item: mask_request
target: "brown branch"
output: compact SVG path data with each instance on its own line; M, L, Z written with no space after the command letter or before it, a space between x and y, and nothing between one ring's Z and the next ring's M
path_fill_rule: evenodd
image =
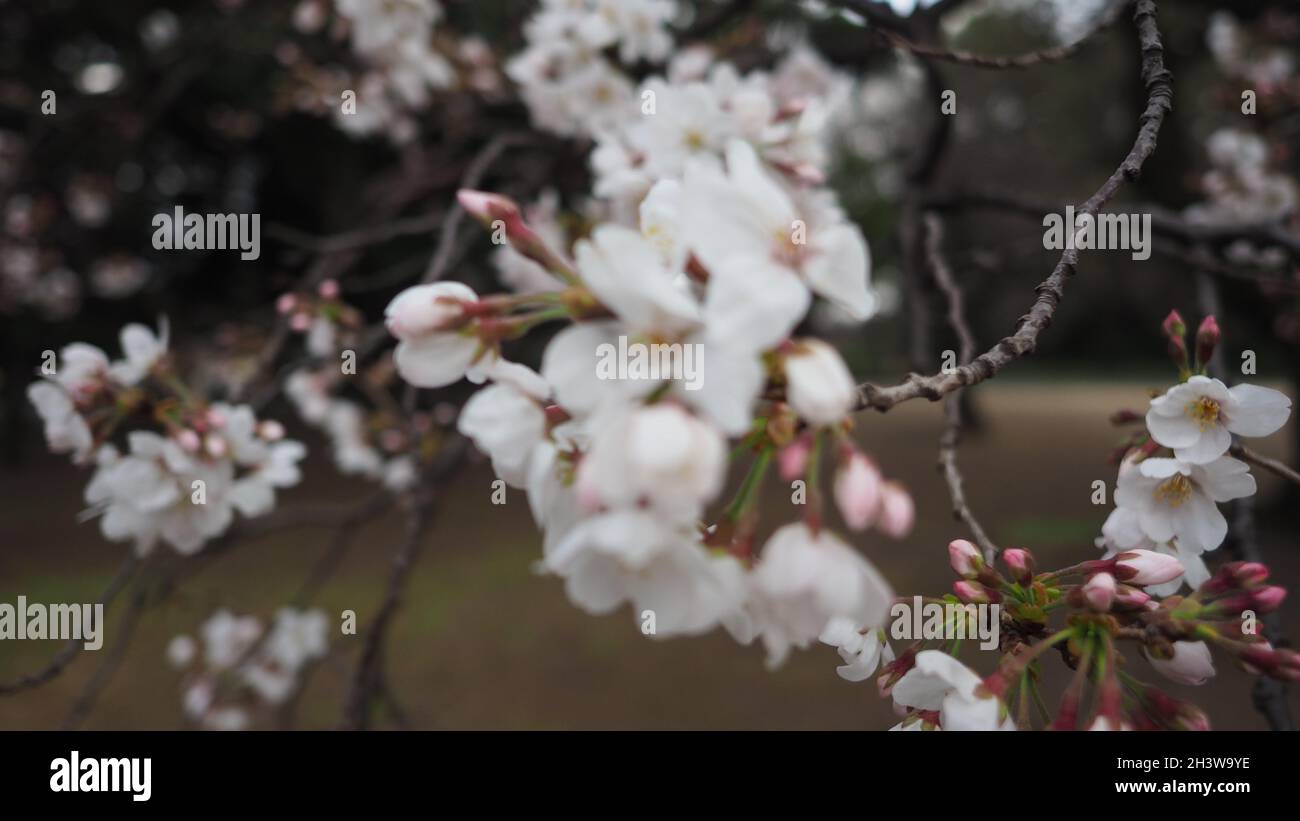
M1280 222L1227 223L1221 224L1191 222L1158 206L1136 203L1131 210L1150 214L1152 232L1189 245L1204 245L1217 249L1238 241L1247 241L1261 246L1281 248L1300 260L1300 234L1287 231ZM960 207L982 207L1000 209L1039 220L1047 213L1059 213L1065 209L1061 204L1045 202L1003 192L989 191L968 191L931 197L925 201L926 208L937 210L949 210Z
M961 395L954 392L945 399L945 426L939 442L939 465L948 486L953 508L954 517L966 525L983 551L986 563L992 564L999 551L972 511L964 493L964 481L957 462L957 451L961 436L962 426ZM926 256L935 282L948 300L948 322L958 337L960 347L959 364L967 364L976 353L977 344L966 317L964 295L942 253L943 228L941 219L936 214L926 214L924 219Z
M110 681L119 668L134 638L136 629L147 602L147 591L141 588L133 598L129 608L124 614L117 630L118 635L111 649L81 692L60 728L62 730L76 730L92 711L100 694Z
M465 216L464 210L458 203L453 205L442 223L439 240L430 263L421 282L428 283L438 280L445 275L454 258L457 232ZM492 165L507 148L531 142L529 135L520 133L508 133L499 135L488 142L470 162L459 184L459 188L477 188Z
M268 225L265 232L268 237L320 254L331 254L361 248L398 237L429 232L438 226L445 216L444 210L410 217L359 229L323 236L317 236L286 225L274 223Z
M360 659L355 670L345 703L341 729L362 730L368 728L370 704L382 680L381 658L386 630L400 603L406 580L424 542L424 536L430 521L428 501L414 501L407 513L404 537L393 559L393 564L384 599L377 614L367 630Z
M355 509L339 524L331 539L330 545L313 566L309 574L291 600L294 607L301 608L311 601L319 589L332 575L352 544L356 533L362 525L378 516L390 508L394 501L393 495L385 490L374 494Z
M880 386L870 383L859 385L860 397L858 407L886 411L901 402L920 397L935 401L963 387L981 382L994 376L1005 366L1035 349L1039 335L1049 326L1062 297L1065 284L1077 267L1079 249L1067 249L1052 272L1037 288L1037 298L1012 335L1005 337L993 348L952 372L923 376L913 372L901 383L891 386ZM1155 149L1158 133L1172 102L1171 73L1164 67L1162 42L1156 20L1155 0L1138 0L1134 13L1142 57L1141 76L1147 92L1147 101L1134 144L1121 164L1101 186L1076 212L1094 216L1113 197L1124 182L1138 177L1146 160Z
M84 640L74 639L67 642L50 662L43 668L34 673L22 675L18 679L8 682L0 682L0 695L8 695L39 686L57 677L79 654L84 646ZM133 552L120 568L101 594L96 603L102 606L105 611L125 586L142 562ZM105 629L101 622L100 630Z
M1122 10L1130 5L1130 0L1121 0L1114 5L1094 28L1072 43L1014 56L987 56L965 51L925 45L913 41L893 30L882 27L878 29L879 34L889 45L906 50L917 56L974 67L993 69L1023 69L1070 58L1077 53L1099 33L1108 28L1118 19Z
M1233 521L1227 546L1229 552L1237 561L1262 562L1262 553L1258 541L1254 512L1254 497L1243 497L1232 502ZM1288 731L1294 728L1287 697L1287 687L1282 681L1263 675L1257 677L1252 690L1252 704L1265 718L1271 730ZM1283 631L1280 612L1275 610L1261 617L1262 635L1275 647L1283 648L1291 646Z
M387 688L382 663L385 635L400 604L406 581L423 545L425 535L431 522L433 505L436 500L437 480L451 471L466 453L468 444L463 437L455 436L444 447L437 460L429 468L408 501L406 524L402 541L394 555L388 585L378 613L367 629L360 658L355 669L345 701L340 729L365 730L369 725L370 709L378 694Z
M1251 450L1238 442L1230 448L1230 453L1234 456L1271 472L1295 484L1300 486L1300 473L1281 461L1264 456Z

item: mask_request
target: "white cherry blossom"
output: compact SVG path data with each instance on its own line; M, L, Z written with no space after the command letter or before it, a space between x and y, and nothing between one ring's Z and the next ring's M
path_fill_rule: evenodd
M1015 726L1010 717L1001 717L1002 709L999 700L991 695L981 695L978 690L982 682L980 676L947 653L936 650L924 650L917 654L914 665L893 687L891 692L896 705L922 710L939 712L939 726L945 730L1014 730Z
M792 647L805 647L819 637L832 619L843 618L868 628L876 628L884 624L893 595L889 585L870 563L828 529L815 533L805 523L797 522L779 528L765 544L752 576L753 593L750 606L772 666L782 663Z
M1217 379L1196 374L1152 401L1145 421L1153 440L1173 449L1176 458L1189 463L1202 464L1213 461L1227 452L1232 442L1232 434L1251 437L1270 435L1282 427L1290 416L1291 399L1278 391L1254 385L1240 385L1230 388Z
M1120 474L1115 493L1116 507L1130 508L1136 513L1138 526L1143 534L1154 542L1163 543L1175 538L1183 549L1194 551L1212 550L1218 547L1226 536L1227 524L1216 503L1253 495L1257 486L1247 464L1227 455L1205 464L1191 464L1172 458L1148 458L1137 464L1135 469Z

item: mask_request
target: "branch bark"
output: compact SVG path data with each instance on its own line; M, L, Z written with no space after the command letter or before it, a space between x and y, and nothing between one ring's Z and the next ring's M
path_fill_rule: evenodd
M950 373L939 373L927 376L912 373L901 383L889 387L866 383L859 386L858 409L871 408L884 412L901 402L921 397L936 401L957 390L993 377L1005 366L1034 350L1039 336L1050 324L1062 298L1066 282L1076 272L1079 249L1067 249L1052 272L1037 288L1037 298L1012 334L1002 339L991 349ZM1172 105L1172 75L1164 66L1162 42L1156 19L1156 3L1152 0L1138 0L1134 12L1134 22L1138 32L1141 55L1141 77L1147 91L1147 103L1140 119L1140 126L1132 147L1121 164L1102 185L1076 212L1095 216L1125 182L1138 177L1145 162L1155 149L1160 128Z

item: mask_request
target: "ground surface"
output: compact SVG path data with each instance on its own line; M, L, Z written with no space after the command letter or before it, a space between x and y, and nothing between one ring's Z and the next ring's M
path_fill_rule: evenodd
M896 719L869 684L849 684L835 676L835 651L821 645L795 655L780 671L767 672L759 648L738 646L724 633L659 642L641 636L628 611L596 619L568 604L560 582L531 572L540 547L522 494L513 492L504 508L489 504L490 471L481 464L450 489L391 636L390 677L412 726L419 728L886 728ZM1034 549L1043 565L1061 565L1097 555L1091 544L1108 510L1090 503L1094 479L1113 486L1114 470L1104 459L1118 437L1105 418L1117 406L1144 407L1142 385L990 384L977 390L986 428L963 444L961 458L972 504L996 541ZM173 634L192 630L216 606L268 615L296 590L309 565L325 546L321 530L308 529L240 545L147 614L121 666L85 725L92 728L174 728L183 726L177 676L164 662L164 646ZM0 471L0 601L92 601L121 560L125 548L102 541L94 523L76 524L85 476L54 460L40 459L20 471ZM871 535L854 539L902 593L941 594L951 584L944 545L963 532L950 518L945 486L934 469L940 407L913 401L888 413L861 415L860 437L888 474L905 481L918 499L918 526L902 544ZM348 560L318 601L332 615L351 607L364 624L378 605L401 522L391 516L364 530ZM0 729L57 727L114 640L112 616L106 650L80 657L66 673L41 689L0 700ZM320 669L297 709L297 727L328 728L336 722L357 638L339 637L339 653ZM1204 688L1170 688L1203 704L1217 728L1263 728L1262 720L1249 708L1249 677L1220 663L1220 675ZM1270 517L1263 529L1264 549L1278 579L1294 589L1300 578L1295 526ZM366 488L337 480L318 456L304 486L288 496L288 502L327 499L350 505ZM37 668L58 649L55 642L0 643L0 679ZM772 486L762 501L773 523L789 514L789 495ZM1285 609L1293 637L1300 634L1300 610L1294 596ZM1261 506L1277 495L1279 484L1267 475L1261 479ZM1258 448L1275 456L1287 452L1281 433ZM1130 666L1141 678L1159 679L1138 659ZM986 669L991 657L974 651L966 660ZM1300 697L1292 690L1293 712L1300 713Z

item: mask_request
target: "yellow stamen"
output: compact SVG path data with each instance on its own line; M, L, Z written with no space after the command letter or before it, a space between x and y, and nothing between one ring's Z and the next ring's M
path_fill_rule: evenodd
M1179 507L1187 501L1193 491L1193 483L1186 477L1180 473L1159 484L1153 493L1157 501L1163 502L1175 508Z
M1207 397L1202 396L1186 405L1186 414L1197 421L1201 429L1205 430L1219 424L1220 406L1218 402Z

